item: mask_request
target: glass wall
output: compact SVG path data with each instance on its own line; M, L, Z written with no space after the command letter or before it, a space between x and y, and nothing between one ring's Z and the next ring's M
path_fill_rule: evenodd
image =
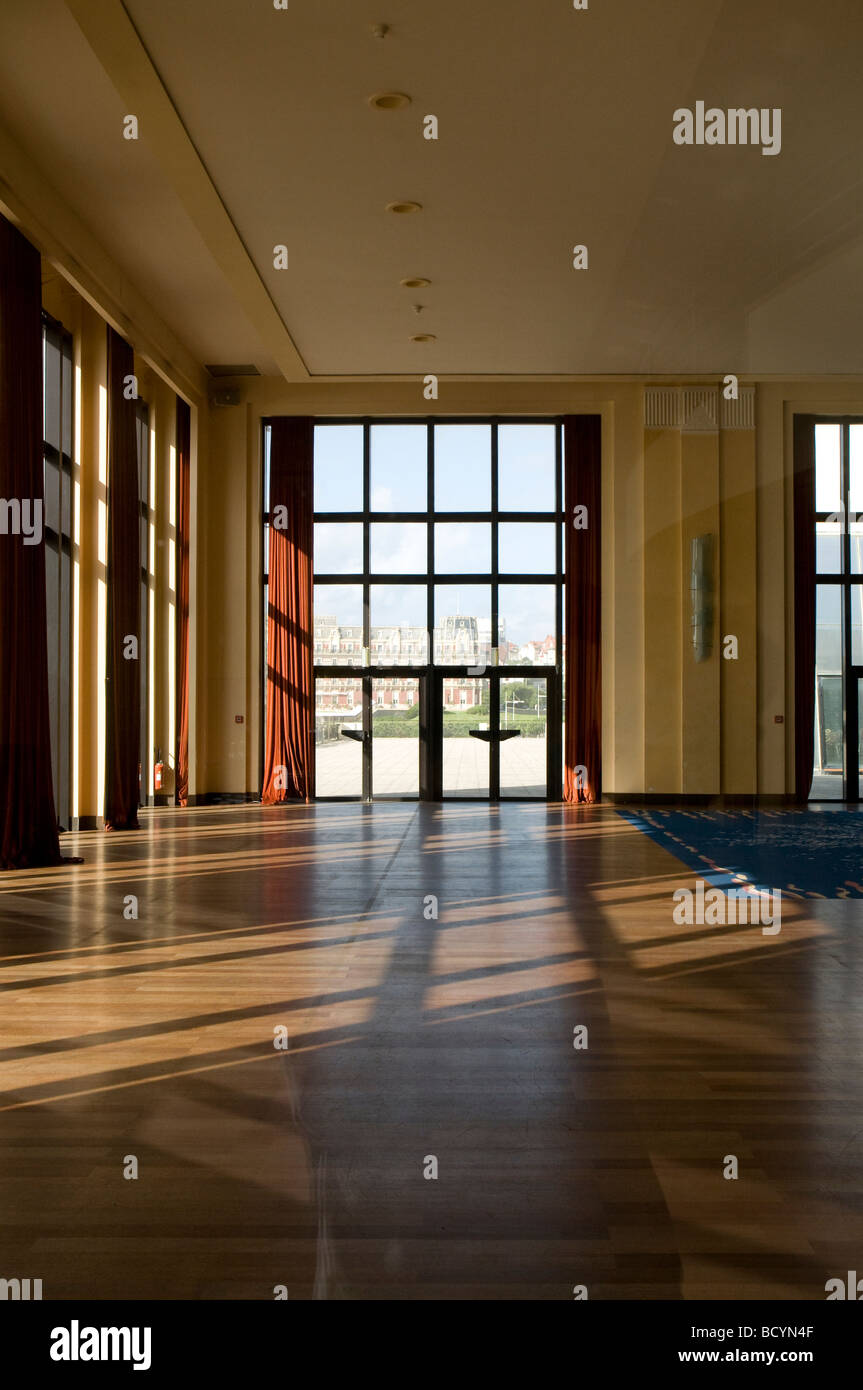
M358 740L332 733L350 718L374 736L364 744L375 768L365 782L379 793L390 787L405 795L417 795L420 673L451 670L457 679L444 681L444 716L474 705L475 681L488 668L556 668L561 647L563 561L562 428L560 420L320 421L314 429L314 650L318 795L339 794L335 763L345 762L344 795L357 783ZM264 430L264 613L266 618L269 429ZM474 762L488 753L480 744L468 750ZM363 727L363 700L371 701L371 717ZM480 788L484 780L476 768L470 775ZM364 676L378 678L364 689Z
M72 466L73 413L73 338L60 323L43 313L43 412L44 524L46 573L47 642L52 775L58 824L65 830L71 827L71 740L73 655L72 650L72 578L74 517Z
M562 551L561 428L558 422L403 422L321 423L315 426L315 658L317 664L388 665L556 665L559 640Z
M863 727L860 720L859 681L863 671L863 582L858 578L863 572L863 423L849 420L834 420L815 423L816 589L816 627L814 769L811 799L858 800L860 795L860 753L863 746Z

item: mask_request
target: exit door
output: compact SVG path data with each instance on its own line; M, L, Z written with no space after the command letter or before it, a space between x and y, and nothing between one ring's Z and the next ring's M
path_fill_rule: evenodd
M436 710L431 721L433 732L434 799L557 799L560 795L560 716L555 675L548 673L538 676L529 668L523 674L495 671L479 677L460 672L435 675Z

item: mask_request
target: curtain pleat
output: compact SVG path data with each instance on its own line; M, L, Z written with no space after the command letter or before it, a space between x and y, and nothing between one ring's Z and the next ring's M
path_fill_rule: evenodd
M795 800L804 803L808 800L812 784L814 767L816 560L815 537L815 438L814 417L795 414L793 436L794 584L795 674Z
M189 757L189 575L190 501L190 406L178 396L176 404L177 505L177 546L176 697L177 722L176 791L177 804L185 807L188 803Z
M132 347L109 326L108 333L108 589L106 691L106 767L104 819L106 829L138 829L140 750L140 666L127 639L134 636L140 646L140 532L139 487L135 407L126 394L127 379L133 375L134 363Z
M0 868L7 870L61 863L52 779L48 676L44 518L42 338L41 321L41 259L37 250L5 219L0 216L0 505L5 523L0 530Z
M314 792L314 738L312 609L313 471L313 423L311 419L282 417L271 422L270 477L269 585L267 631L267 707L262 802L270 805L290 799L311 800Z
M566 802L593 803L601 796L601 417L597 415L576 415L564 419L565 533L565 609L564 632L565 660L564 794Z

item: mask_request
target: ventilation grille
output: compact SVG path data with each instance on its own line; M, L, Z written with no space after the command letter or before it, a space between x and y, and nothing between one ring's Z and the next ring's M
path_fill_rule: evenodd
M755 426L755 386L743 386L738 388L738 400L721 399L721 424L723 429L740 430L753 430Z
M252 377L262 375L254 364L205 364L205 369L213 378L246 377Z
M750 430L755 428L755 388L751 386L740 386L737 400L726 400L719 387L646 387L644 393L644 427L651 429L679 429L685 433L715 433L719 428L731 430Z
M680 388L672 387L646 387L644 394L644 424L646 428L678 428L680 423Z

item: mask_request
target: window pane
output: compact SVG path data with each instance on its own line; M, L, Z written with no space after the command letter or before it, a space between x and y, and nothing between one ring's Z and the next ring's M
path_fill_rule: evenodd
M53 448L59 451L61 446L61 416L60 401L61 379L61 357L58 345L53 339L43 336L43 437Z
M518 731L517 736L502 741L500 745L500 793L502 797L545 797L547 793L547 683L545 679L524 680L520 678L503 679L500 684L500 728L504 732Z
M442 730L442 790L444 797L487 797L489 790L490 746L488 742L471 737L470 730L488 731L490 718L489 707L490 696L488 680L454 680L444 680Z
M852 666L863 665L863 585L859 584L850 585L851 612Z
M841 505L840 466L840 426L836 424L815 424L815 437L816 511L827 512L838 512Z
M371 471L371 511L425 511L427 507L427 428L423 425L374 425L370 429Z
M44 526L56 532L60 531L61 516L60 507L61 472L58 466L49 460L44 460Z
M371 584L370 589L370 663L377 666L396 665L423 665L428 663L427 591L425 584L411 585Z
M372 523L370 527L371 572L382 574L407 574L427 572L427 527L425 523Z
M264 473L263 490L263 506L262 510L266 513L269 509L270 465L271 433L271 426L267 424L264 428L263 447L263 469ZM317 455L315 450L315 460Z
M436 425L434 429L435 509L443 511L489 511L491 506L491 426L478 424L474 425Z
M857 761L858 779L858 794L863 798L863 679L858 679L858 757Z
M314 426L314 507L316 511L361 511L363 506L363 428L359 425Z
M319 664L333 664L353 666L362 664L363 626L362 585L331 585L323 584L314 586L314 661Z
M814 772L811 794L812 799L841 798L843 794L843 774L844 750L842 682L843 647L842 636L842 588L837 585L816 585L816 702Z
M436 585L435 593L434 663L440 665L488 666L491 662L491 586Z
M555 527L553 523L500 523L499 528L499 573L554 573L556 568L555 537Z
M499 660L501 664L516 664L539 665L555 664L555 587L551 585L525 585L501 584L499 588Z
M840 573L842 568L842 525L837 522L816 522L816 572L823 574Z
M863 512L863 424L851 424L850 430L849 468L850 472L849 503L849 508L852 513L857 514Z
M851 520L850 525L850 565L851 573L856 574L863 573L863 520Z
M314 523L314 569L316 573L363 573L363 528L361 523Z
M435 546L434 557L436 573L491 573L491 525L486 523L436 523L434 542Z
M841 675L843 667L842 656L843 649L842 632L842 588L838 585L816 585L816 669L820 674Z
M416 797L419 793L419 679L399 676L375 679L372 683L372 792L374 796Z
M500 425L498 432L498 469L499 509L511 511L553 511L555 507L555 437L557 425Z
M73 415L72 404L73 400L72 391L72 347L66 342L61 359L61 392L62 400L61 443L63 452L70 458L72 454L72 431Z
M346 737L342 731L362 732L362 686L360 678L318 677L315 681L315 792L316 796L360 797L362 793L362 743Z

